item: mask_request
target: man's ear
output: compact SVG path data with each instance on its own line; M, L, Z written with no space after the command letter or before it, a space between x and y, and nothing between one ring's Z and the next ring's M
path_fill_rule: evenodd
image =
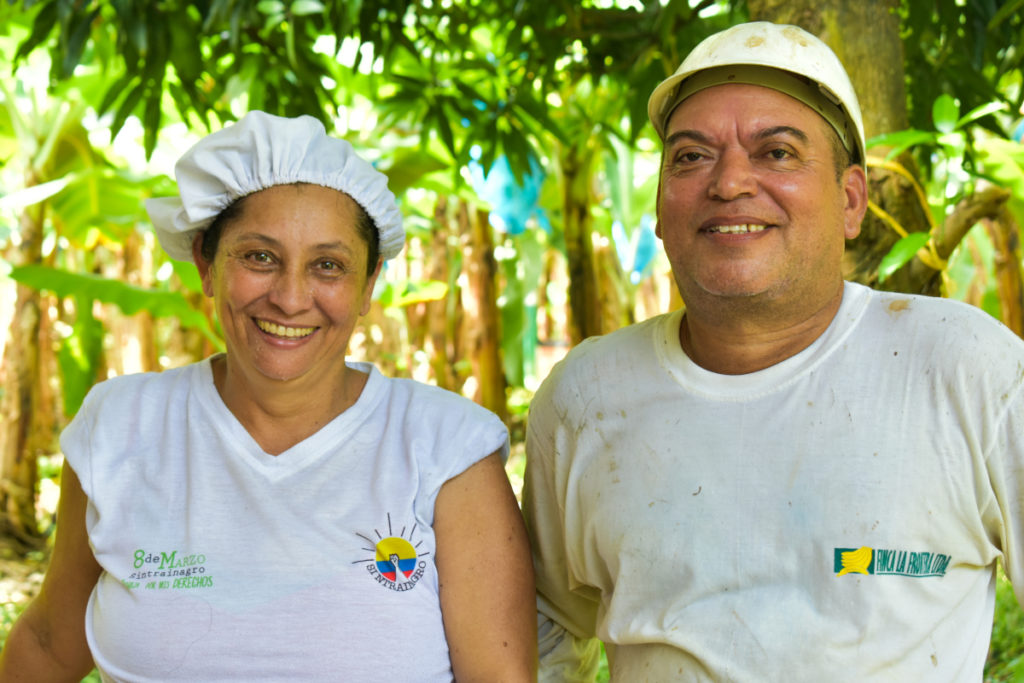
M846 239L853 239L859 235L862 221L867 209L867 183L865 171L860 165L852 165L843 173L842 182L846 203L844 208L845 220L844 230Z
M662 181L660 171L659 172L659 177L656 196L656 218L655 233L657 238L662 239L661 206Z
M193 260L198 270L202 283L203 292L208 297L213 297L212 273L212 264L206 261L202 254L202 248L204 232L200 231L195 236L192 243L192 250Z

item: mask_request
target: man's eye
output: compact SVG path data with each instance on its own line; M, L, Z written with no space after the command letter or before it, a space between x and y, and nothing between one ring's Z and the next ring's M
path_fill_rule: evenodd
M704 156L700 153L695 151L685 151L678 154L676 158L678 162L687 163L694 163L701 160Z
M769 151L769 155L774 159L778 160L782 160L790 158L792 156L788 150L780 148L776 148Z

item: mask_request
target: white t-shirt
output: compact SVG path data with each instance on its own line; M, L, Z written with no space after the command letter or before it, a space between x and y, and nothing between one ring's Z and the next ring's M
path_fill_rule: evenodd
M370 376L358 401L317 433L276 457L264 452L226 407L214 386L209 360L176 370L115 378L95 386L60 440L88 498L86 525L95 557L104 570L91 596L86 617L87 638L98 669L106 681L320 680L325 681L435 681L452 679L440 608L432 525L435 500L441 485L493 451L507 455L507 431L496 416L456 394L408 380L387 379L369 365L349 364Z
M613 681L980 681L991 630L996 560L1001 558L1020 599L1024 593L1024 495L1024 343L980 310L947 300L875 292L848 282L840 310L823 336L798 355L765 370L735 377L710 373L690 361L678 344L680 311L655 318L577 347L554 371L534 399L529 416L524 506L535 552L541 622L542 681L589 680L597 638L607 643Z

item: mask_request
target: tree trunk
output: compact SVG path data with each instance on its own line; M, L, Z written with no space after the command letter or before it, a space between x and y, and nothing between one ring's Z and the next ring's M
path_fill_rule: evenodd
M146 310L129 317L124 315L113 306L109 306L109 327L113 340L111 352L114 357L106 363L120 375L160 370L153 316ZM139 233L133 230L127 234L121 246L118 268L113 276L129 284L145 288L151 288L153 268L151 247L147 247Z
M997 218L983 221L985 226L993 242L995 249L995 269L1001 309L1000 320L1019 336L1024 337L1024 287L1022 275L1020 241L1020 229L1009 210L1004 208Z
M0 415L4 416L0 424L0 522L0 532L23 550L41 547L41 536L35 516L35 491L37 479L37 454L33 448L38 417L45 409L39 383L40 361L41 297L37 291L17 283L16 300L0 367ZM41 262L41 252L43 216L42 207L27 208L21 219L19 232L20 244L12 249L7 258L10 263L21 265Z
M459 308L456 304L458 297L457 287L451 287L443 299L424 303L427 320L427 344L424 348L429 357L434 376L438 386L458 392L461 382L456 369L456 334ZM426 254L428 261L424 274L429 279L451 284L450 265L453 259L449 245L451 227L448 212L448 198L442 194L437 201L434 214L435 219L431 245Z
M506 382L501 356L501 337L500 314L497 304L497 267L493 252L494 248L491 228L486 211L470 209L464 202L460 202L458 213L461 230L464 257L463 270L467 277L467 284L462 293L463 320L462 339L466 341L465 351L469 356L473 369L472 375L478 383L472 399L496 414L508 425Z
M594 200L591 188L594 150L572 146L565 149L561 161L562 173L564 232L567 255L569 279L569 328L571 345L575 345L587 337L602 334L600 291L596 275L592 239L592 218L590 210Z

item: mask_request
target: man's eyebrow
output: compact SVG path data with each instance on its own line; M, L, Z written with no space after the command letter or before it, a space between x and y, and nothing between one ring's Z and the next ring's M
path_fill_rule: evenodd
M668 147L683 139L691 140L700 143L705 144L709 142L710 138L698 131L689 129L683 129L672 133L666 137L664 146Z
M792 126L780 125L758 131L753 137L758 140L764 140L783 135L795 137L802 143L807 143L809 139L805 132ZM689 140L706 145L711 141L708 136L696 130L689 129L675 131L666 137L664 147L672 146L681 140Z
M782 135L788 135L796 138L803 143L807 143L809 139L807 134L799 129L791 126L779 125L759 131L754 137L757 139L762 140Z

